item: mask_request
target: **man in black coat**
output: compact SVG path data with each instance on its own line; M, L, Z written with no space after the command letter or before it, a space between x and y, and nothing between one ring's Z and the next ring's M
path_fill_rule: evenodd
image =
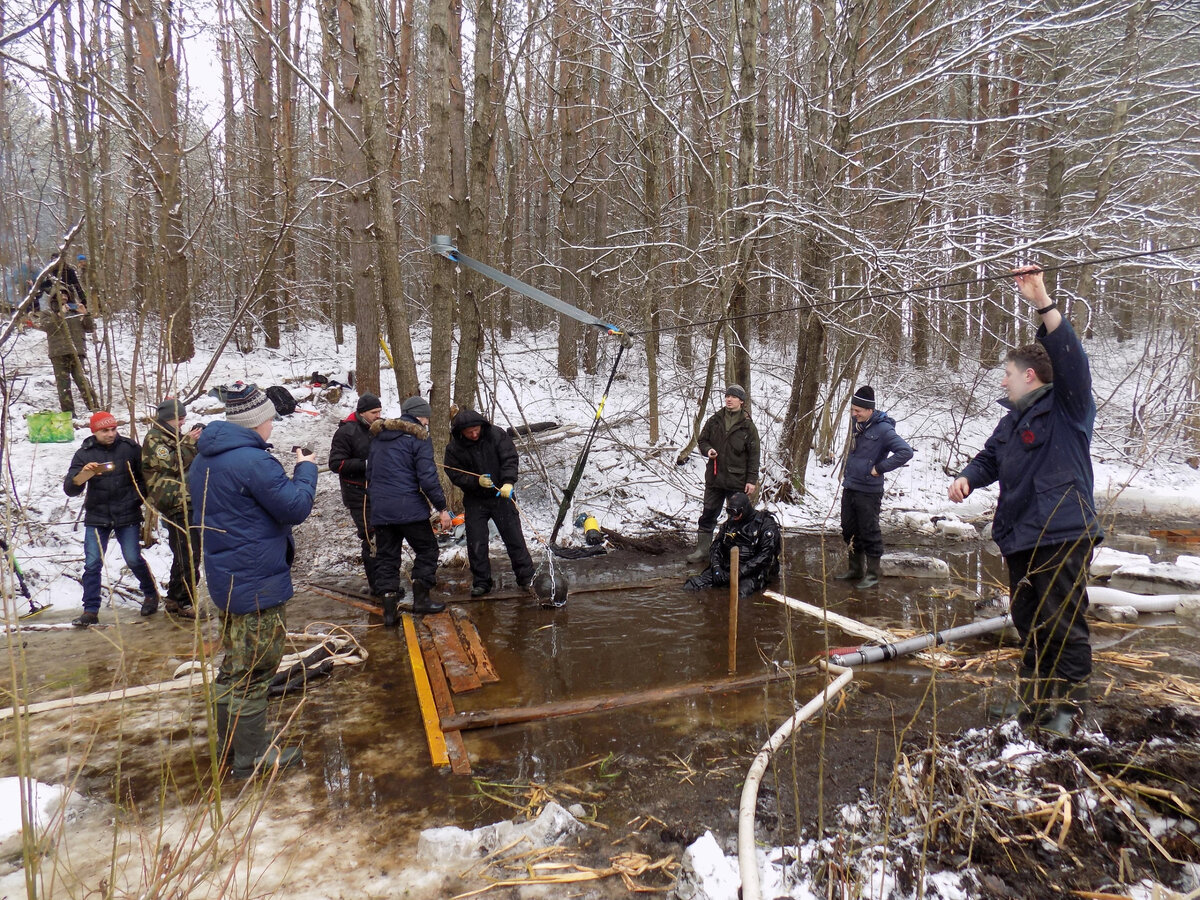
M377 593L375 581L376 554L374 533L369 524L370 515L366 483L366 462L371 443L370 427L382 415L381 400L373 394L365 393L359 397L355 412L342 421L333 437L329 455L329 469L338 475L343 503L349 511L361 544L361 558L371 594Z
M731 553L734 546L739 548L739 597L746 597L763 589L779 576L782 542L781 530L773 515L765 510L755 510L749 496L743 492L736 492L729 498L726 509L728 518L722 523L710 548L708 568L687 580L685 588L693 591L729 585L731 580Z
M488 595L493 585L488 549L490 520L494 522L507 550L519 586L526 587L533 583L534 565L526 545L513 495L519 470L519 457L512 439L475 410L464 409L452 419L452 436L444 453L445 470L450 481L462 490L469 563L473 578L472 597Z
M64 492L72 498L86 491L84 505L85 519L85 562L83 576L83 613L71 623L83 628L97 623L101 600L101 579L104 557L110 537L115 534L126 563L138 581L147 605L158 605L157 585L141 553L140 538L143 500L147 494L147 487L142 473L140 444L117 433L118 422L110 413L101 411L91 416L90 427L93 434L86 438L74 455L63 483Z

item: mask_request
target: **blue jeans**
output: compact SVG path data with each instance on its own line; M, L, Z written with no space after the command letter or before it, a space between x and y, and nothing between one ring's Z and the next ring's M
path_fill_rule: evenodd
M110 539L114 532L126 563L137 579L142 592L146 597L157 596L157 586L148 566L142 557L140 545L140 528L137 524L115 528L91 526L85 527L85 563L82 581L83 587L83 605L85 612L99 612L101 604L101 579L104 555Z

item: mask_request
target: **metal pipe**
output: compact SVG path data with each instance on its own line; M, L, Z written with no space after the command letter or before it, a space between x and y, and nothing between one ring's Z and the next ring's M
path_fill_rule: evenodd
M892 659L944 644L996 632L1012 624L1010 613L977 622L878 646L861 647L855 650L830 655L830 662L840 666L861 666Z

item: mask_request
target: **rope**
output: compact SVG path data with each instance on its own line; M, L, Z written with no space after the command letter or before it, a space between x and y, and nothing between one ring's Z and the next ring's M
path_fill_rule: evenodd
M759 310L748 313L694 321L688 323L630 332L637 335L645 335L678 331L725 322L842 305L860 301L875 301L918 294L924 294L960 287L999 281L1012 277L1011 271L998 274L981 276L949 282L941 282L866 294L858 293L848 298L813 302ZM1042 272L1052 272L1179 252L1200 248L1200 242L1189 245L1096 258L1053 266L1038 266Z
M573 472L565 490L550 539L549 546L556 555L565 558L582 558L599 555L605 552L602 545L583 548L562 548L555 541L564 522L597 434L605 404L623 355L627 345L623 340L620 345L602 397L597 407L596 414Z

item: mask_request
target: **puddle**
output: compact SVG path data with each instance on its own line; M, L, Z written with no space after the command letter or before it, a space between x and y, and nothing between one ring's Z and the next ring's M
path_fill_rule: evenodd
M794 708L788 683L581 716L463 733L477 779L487 783L566 785L603 821L619 829L637 816L651 814L666 822L658 840L684 843L708 828L731 834L740 782L756 749ZM542 610L530 599L466 604L501 681L453 698L458 711L505 708L721 679L728 674L728 596L720 592L688 593L681 589L688 572L680 553L651 565L632 553L561 563L569 574L574 592L562 610ZM390 844L406 847L418 828L449 823L469 827L514 815L514 810L483 794L470 778L431 769L401 629L369 628L367 614L313 594L298 594L287 610L293 630L313 621L349 624L371 655L364 665L339 670L300 700L288 700L277 715L296 714L292 732L303 744L305 768L286 777L287 792L314 822L357 822ZM841 713L798 733L789 765L798 790L764 783L764 796L777 796L778 825L814 818L890 777L892 754L906 729L933 725L942 732L982 724L988 689L904 660L861 672L861 684ZM112 800L114 772L122 772L122 798L149 814L163 798L166 770L171 795L184 805L203 795L208 747L200 695L176 694L154 701L118 703L35 718L31 731L35 775L55 782L78 770L81 790ZM972 622L977 600L1005 583L1001 559L976 551L926 550L949 560L955 582L891 578L862 595L840 582L819 583L842 564L841 544L791 536L787 545L787 594L878 626L922 630ZM193 634L161 617L141 623L133 610L121 610L122 628L88 633L26 634L23 659L34 700L162 680L192 654ZM771 663L807 663L830 648L858 641L759 596L740 602L736 672L752 675ZM1155 671L1200 675L1196 628L1096 627L1096 647L1169 650L1171 658L1155 662ZM1 723L3 770L15 770L12 722ZM584 593L584 585L656 581L650 588ZM817 678L799 679L795 698L805 703L818 688ZM11 669L6 658L0 685L11 690ZM496 560L497 573L508 575L506 563Z

